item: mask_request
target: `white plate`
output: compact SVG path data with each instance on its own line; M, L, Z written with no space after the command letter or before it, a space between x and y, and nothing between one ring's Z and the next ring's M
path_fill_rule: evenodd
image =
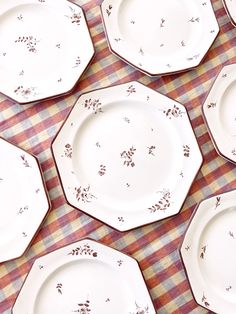
M94 54L94 49L82 9L76 5L70 2L62 0L1 0L0 5L0 70L1 74L0 81L0 91L17 102L22 103L34 102L38 100L66 93L72 89L86 68L91 59Z
M13 314L50 314L54 313L61 314L79 313L87 314L91 313L96 314L128 314L145 313L152 314L156 313L137 262L132 258L118 251L89 239L85 239L78 242L62 248L36 260L26 280L13 308Z
M230 19L232 24L235 26L236 26L236 1L234 0L222 0L223 4Z
M0 138L0 205L0 262L16 258L22 255L28 246L48 211L50 206L38 162L35 157L15 146Z
M104 0L101 7L104 23L110 47L113 52L126 61L149 75L157 75L171 73L183 70L197 66L201 61L211 46L219 31L219 27L216 20L211 4L210 0L201 1L197 0L145 0Z
M122 231L162 219L175 214L179 212L191 185L202 162L202 157L192 129L184 106L136 82L129 83L95 91L82 95L75 105L52 145L53 152L67 200L73 206Z
M187 230L181 249L181 253L193 293L197 302L208 309L217 313L235 314L236 310L236 274L235 270L236 260L236 190L230 192L212 197L203 201L199 206L196 211Z
M224 67L220 72L215 81L203 105L203 111L207 125L213 141L215 147L220 155L228 159L233 162L236 162L236 119L235 108L236 86L236 64L232 64Z

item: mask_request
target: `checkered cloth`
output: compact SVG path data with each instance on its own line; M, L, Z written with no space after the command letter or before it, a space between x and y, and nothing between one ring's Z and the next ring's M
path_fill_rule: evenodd
M209 313L204 309L197 305L194 300L179 256L178 249L188 222L197 203L210 195L236 188L236 169L234 165L218 156L212 144L201 114L201 106L218 73L223 65L236 62L236 29L232 26L220 0L213 0L213 5L220 27L220 33L202 63L195 69L178 74L161 77L151 78L141 73L123 62L109 51L101 19L100 0L93 0L88 2L84 0L78 0L77 3L82 6L85 11L96 52L95 58L71 95L61 97L34 105L19 106L4 96L0 95L0 136L36 155L41 164L52 204L52 209L27 252L21 257L15 260L0 264L0 314L9 313L26 276L34 260L38 257L79 239L88 236L130 255L139 261L143 274L158 314L183 313ZM204 162L198 175L180 212L177 216L123 233L116 231L100 222L67 205L58 177L50 149L52 140L71 109L78 96L83 92L120 83L127 82L131 80L137 80L150 87L184 104L187 109L204 158Z

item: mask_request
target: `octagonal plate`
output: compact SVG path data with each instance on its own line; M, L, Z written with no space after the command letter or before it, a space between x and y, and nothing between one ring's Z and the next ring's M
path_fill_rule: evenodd
M149 75L157 75L177 72L197 66L201 61L211 46L219 31L219 27L212 8L210 0L203 1L195 0L168 0L164 1L160 0L150 0L146 1L138 0L104 0L101 7L105 29L111 50L116 54L127 62Z
M0 217L0 262L16 258L22 255L31 241L47 213L49 209L50 205L40 169L36 158L28 153L4 140L0 138L0 149L1 153L0 158L0 200L1 204Z
M203 105L203 112L207 126L216 149L220 155L235 163L236 163L236 145L235 141L236 133L236 119L235 108L236 86L236 82L235 78L236 74L236 64L232 64L226 66L221 70L214 83Z
M94 55L94 49L82 9L69 1L63 0L58 1L52 0L2 0L0 3L0 69L1 73L0 82L0 92L6 95L19 103L29 103L70 92L84 71Z
M222 0L222 2L229 17L231 22L235 27L236 25L236 4L235 0Z
M236 274L235 270L236 260L236 190L215 196L205 200L199 205L192 218L189 226L185 235L183 243L180 250L192 290L197 303L216 313L221 313L234 314L236 307Z
M171 216L179 212L191 185L202 162L202 157L192 129L184 106L136 82L130 83L94 91L81 96L75 105L52 145L52 149L67 200L71 205L108 224L121 231L127 230Z
M13 314L19 314L23 313L34 314L42 313L47 314L55 313L60 314L69 314L73 312L81 313L127 314L145 313L154 314L156 313L146 286L140 269L136 260L124 254L109 247L89 239L83 239L76 243L69 245L36 260L25 282L13 308Z

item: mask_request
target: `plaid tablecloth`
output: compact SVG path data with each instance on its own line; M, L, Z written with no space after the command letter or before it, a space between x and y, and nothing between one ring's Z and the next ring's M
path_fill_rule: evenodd
M130 255L139 261L143 274L158 314L183 313L207 313L207 311L196 304L193 298L178 251L184 233L190 217L197 203L210 195L236 188L236 167L218 155L212 144L201 114L201 106L218 73L223 65L236 62L236 29L232 26L220 0L212 0L215 12L220 28L220 32L212 47L201 64L195 69L178 74L161 77L151 78L143 74L126 64L110 52L107 44L101 19L100 6L101 0L78 0L77 3L82 6L85 11L96 52L95 58L71 95L61 97L34 105L27 105L21 106L9 100L4 96L0 95L0 136L36 155L41 164L52 204L52 208L48 216L30 247L22 257L15 260L0 264L0 314L9 313L26 276L34 260L38 257L79 239L88 236ZM181 211L177 216L123 233L114 230L98 221L67 205L58 177L50 149L51 142L73 105L78 96L82 93L93 89L130 81L137 80L159 92L168 96L184 104L189 113L192 125L204 157L204 162L184 204Z

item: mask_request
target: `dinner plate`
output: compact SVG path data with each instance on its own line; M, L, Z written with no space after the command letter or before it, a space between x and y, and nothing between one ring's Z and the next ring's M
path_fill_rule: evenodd
M0 138L0 205L0 263L21 256L28 246L48 211L50 206L49 201L38 162L35 157L19 148Z
M83 95L79 98L51 146L67 200L73 206L112 226L121 231L127 230L174 215L179 212L185 198L202 162L202 157L184 106L152 90L137 82L128 83L98 90Z
M232 24L235 26L236 26L236 1L234 0L222 0L223 4L230 19Z
M82 9L76 5L66 0L1 0L0 5L0 70L1 74L0 81L0 91L7 96L20 103L27 103L36 101L70 92L86 68L94 54L94 49Z
M236 260L236 190L212 197L203 201L198 207L192 218L180 250L193 293L197 302L206 308L216 313L221 313L234 314L236 309L236 274L235 270Z
M211 136L216 149L220 155L235 163L236 161L236 145L235 141L236 137L236 119L235 108L236 86L236 82L235 78L236 74L236 64L231 64L223 67L216 79L203 105L203 112L207 126Z
M141 0L104 0L101 6L102 15L110 48L117 55L127 62L149 75L155 75L166 74L185 70L197 66L201 61L209 49L218 34L219 29L210 0L198 1L200 0L149 0L145 1Z
M91 313L98 314L146 314L156 314L155 310L146 286L140 269L136 260L124 254L109 247L89 239L84 239L55 251L37 259L29 273L13 308L13 314L19 314L23 313L32 314L48 314L55 313L60 314L79 313L87 314Z

